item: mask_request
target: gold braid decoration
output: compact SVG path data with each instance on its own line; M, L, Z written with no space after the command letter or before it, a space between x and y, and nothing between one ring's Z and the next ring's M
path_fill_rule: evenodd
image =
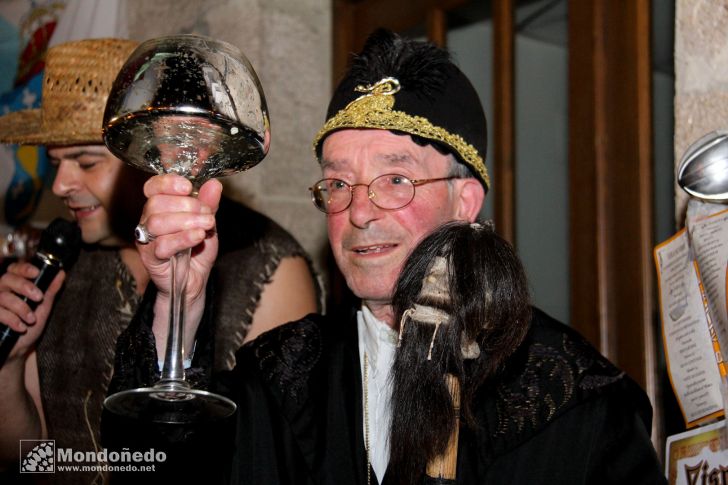
M461 137L433 124L424 117L410 115L404 112L392 109L395 102L394 96L400 89L399 81L393 78L384 78L373 85L357 86L354 90L366 93L354 100L327 121L315 137L313 143L314 154L319 143L326 135L335 130L345 128L365 128L389 130L396 130L441 142L454 149L466 164L478 173L489 189L490 181L484 161L475 148Z

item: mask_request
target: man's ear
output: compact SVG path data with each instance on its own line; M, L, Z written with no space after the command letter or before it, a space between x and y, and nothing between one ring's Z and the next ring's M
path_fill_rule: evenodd
M485 196L485 190L481 183L476 178L466 178L458 180L459 189L457 194L455 219L472 222L477 218L482 207Z

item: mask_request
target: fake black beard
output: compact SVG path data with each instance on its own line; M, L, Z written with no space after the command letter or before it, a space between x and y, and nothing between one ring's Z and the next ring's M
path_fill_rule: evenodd
M390 441L390 460L387 473L398 484L416 484L422 482L427 463L432 458L444 452L456 423L451 397L443 377L448 371L456 376L462 376L463 360L461 356L459 337L452 335L449 326L441 325L437 332L431 360L426 360L435 325L409 321L405 325L402 345L397 351L393 367L392 419Z
M436 326L405 317L401 333L401 343L395 355L392 372L392 421L390 431L390 459L387 474L395 484L409 485L422 483L428 462L444 453L456 423L451 397L444 376L449 373L460 380L460 424L477 432L477 425L473 416L474 396L484 383L500 370L525 337L530 323L531 311L527 278L513 247L487 227L454 223L444 226L423 240L408 259L399 278L393 300L396 318L400 318L414 304L435 308L449 315L447 322L438 328L432 349L431 360L427 359ZM422 293L423 281L437 255L447 258L448 296L426 296ZM464 334L468 343L477 342L480 353L476 358L464 360L460 341ZM416 318L417 312L410 315Z

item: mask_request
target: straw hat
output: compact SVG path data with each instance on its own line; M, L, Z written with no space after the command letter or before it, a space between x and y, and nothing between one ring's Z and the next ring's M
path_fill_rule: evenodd
M41 108L14 112L0 117L0 143L59 145L90 144L103 143L102 132L103 116L107 98L117 74L138 43L134 41L108 38L76 41L60 44L49 49L47 53L42 90Z

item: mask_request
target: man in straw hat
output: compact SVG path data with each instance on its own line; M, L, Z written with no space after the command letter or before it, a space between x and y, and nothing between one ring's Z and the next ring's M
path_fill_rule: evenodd
M347 284L362 304L325 317L312 315L268 332L237 352L238 367L218 379L218 387L238 403L237 445L231 471L233 483L400 484L435 483L658 483L665 481L650 439L651 408L644 391L573 332L528 304L527 286L514 254L499 244L480 247L491 239L489 235L462 246L466 274L451 275L447 257L413 276L402 267L419 242L445 222L459 221L468 228L478 215L490 182L484 163L486 148L486 119L476 92L445 51L425 42L409 40L383 30L372 35L333 94L324 126L315 137L314 148L324 176L310 188L315 206L327 216L330 247ZM147 183L148 200L143 219L167 244L142 248L146 262L201 243L200 224L158 224L165 205L184 193L174 176L157 176ZM393 293L400 272L410 291L393 306ZM137 385L150 383L138 366L126 374ZM462 393L446 385L443 374L451 374L461 382ZM451 406L459 400L465 413L460 425L453 425L457 413ZM452 439L457 455L454 460L441 460ZM205 292L197 289L200 298L189 303L199 315ZM497 270L493 284L466 278L485 277ZM200 189L213 192L216 181ZM166 324L157 317L153 327Z
M61 199L80 228L85 245L77 262L67 275L59 274L44 296L30 281L38 271L28 263L13 264L0 280L0 322L23 334L0 371L0 464L18 461L18 439L55 438L57 446L85 452L99 449L99 425L103 402L112 373L116 340L139 306L155 300L155 291L132 238L144 203L143 186L148 176L120 161L102 143L102 123L104 107L115 77L137 43L118 39L94 39L64 43L48 50L40 109L13 113L0 118L0 142L45 145L57 171L52 190ZM216 216L221 246L210 262L216 264L211 275L218 289L215 296L227 302L216 317L214 368L220 370L234 367L234 353L243 341L272 326L302 316L318 308L318 287L305 252L287 232L263 215L223 198ZM189 197L187 201L197 204L197 218L210 228L216 224L214 211ZM34 312L19 298L23 296L42 302ZM80 481L79 475L72 475L70 481Z

